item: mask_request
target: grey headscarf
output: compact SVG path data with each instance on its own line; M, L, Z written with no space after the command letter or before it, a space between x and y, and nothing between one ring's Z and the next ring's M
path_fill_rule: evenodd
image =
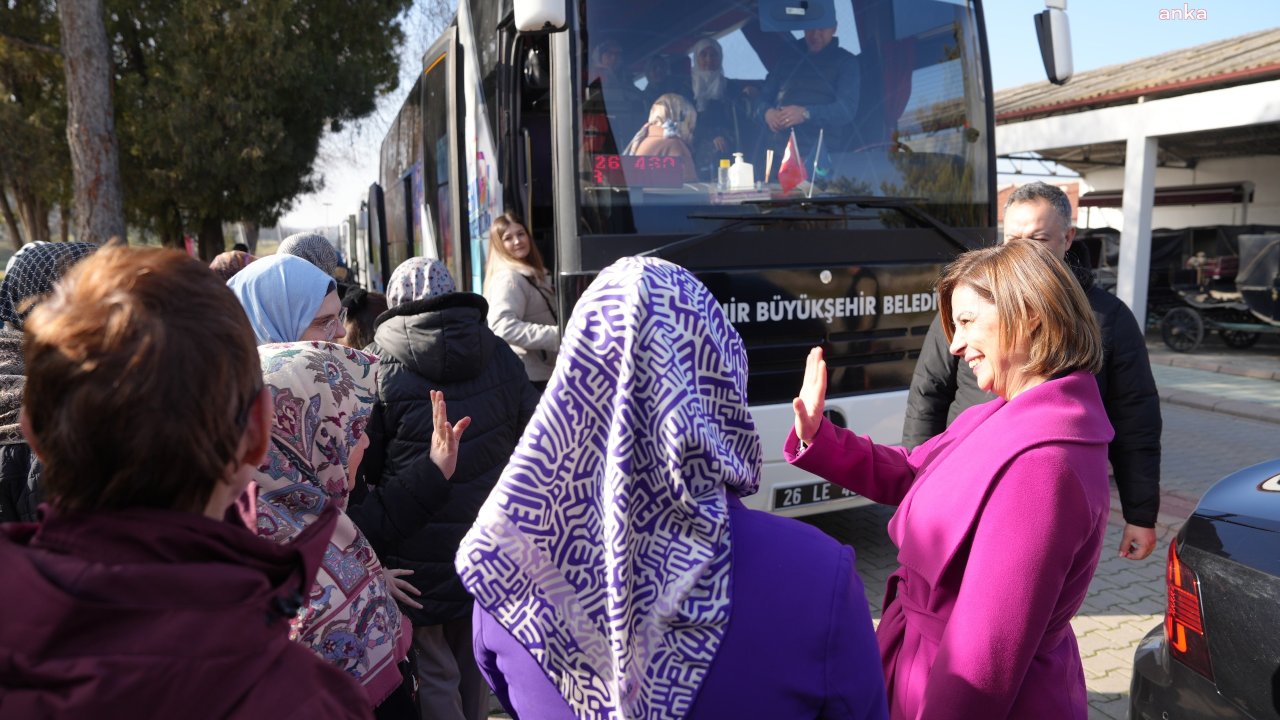
M400 264L393 273L388 283L387 295L388 307L395 307L405 303L455 292L456 285L445 265L435 258L413 257Z
M76 262L97 250L98 246L91 243L50 243L26 245L15 256L12 264L0 286L0 319L14 329L21 330L25 319L34 305L32 301L51 292L55 284Z
M336 251L330 242L322 235L312 232L296 233L288 237L280 244L277 253L293 255L306 260L320 269L328 275L332 275L338 264L338 259Z

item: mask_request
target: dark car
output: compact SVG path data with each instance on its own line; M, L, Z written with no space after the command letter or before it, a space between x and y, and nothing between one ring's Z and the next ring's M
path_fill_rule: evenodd
M1135 655L1130 701L1131 720L1222 718L1280 719L1280 470L1280 458L1241 470L1217 482L1203 497L1169 548L1166 577L1168 599L1165 622L1147 635L1139 645Z

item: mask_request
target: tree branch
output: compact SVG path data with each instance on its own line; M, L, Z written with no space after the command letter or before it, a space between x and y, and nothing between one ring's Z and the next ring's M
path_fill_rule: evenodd
M41 52L62 56L61 49L50 45L28 40L0 31L0 38L7 41L23 47Z

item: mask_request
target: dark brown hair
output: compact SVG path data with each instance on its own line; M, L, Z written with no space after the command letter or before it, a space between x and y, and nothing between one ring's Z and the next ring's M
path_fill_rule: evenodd
M376 319L389 308L385 294L376 292L369 292L361 288L353 288L344 295L342 305L347 310L344 322L345 334L340 343L355 349L363 349L374 341Z
M1030 374L1050 377L1063 372L1086 369L1094 373L1100 371L1103 355L1099 326L1082 288L1063 260L1054 256L1041 242L1017 238L999 246L966 252L946 267L938 284L939 303L946 339L950 342L956 329L952 315L952 293L960 286L968 287L996 308L1000 324L1000 343L1003 349L1010 349L1019 335L1030 336L1029 359L1025 369Z
M23 344L28 374L23 407L45 468L43 477L51 502L61 511L94 511L146 507L202 512L216 484L231 471L250 407L262 384L254 333L236 297L204 264L175 250L109 247L78 264L28 320Z

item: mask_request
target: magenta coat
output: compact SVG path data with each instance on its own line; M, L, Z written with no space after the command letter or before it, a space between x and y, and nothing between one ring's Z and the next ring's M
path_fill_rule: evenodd
M878 637L893 719L1087 718L1088 711L1082 666L1070 620L1082 604L1099 558L1109 507L1107 446L1113 435L1093 375L1078 371L1022 392L1012 401L997 399L964 411L945 432L913 450L879 445L824 421L812 444L801 453L794 430L783 448L789 462L882 503L900 505L888 527L902 566L889 579Z

